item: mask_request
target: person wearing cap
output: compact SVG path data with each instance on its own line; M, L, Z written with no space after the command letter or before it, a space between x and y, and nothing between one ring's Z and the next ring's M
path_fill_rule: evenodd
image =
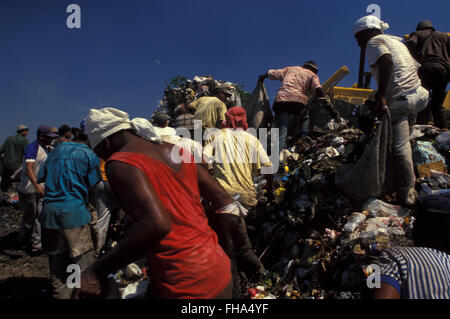
M138 118L130 120L127 113L114 108L104 108L99 110L91 109L87 118L85 131L96 154L106 161L106 173L113 195L132 222L128 231L116 246L81 274L81 287L75 291L74 298L101 297L105 291L102 283L108 275L138 259L147 256L151 270L149 289L153 297L174 299L179 298L230 298L232 286L230 261L219 244L216 233L211 229L200 199L204 197L213 203L212 207L219 213L221 208L233 205L233 201L225 191L208 173L200 164L195 164L191 154L171 144L162 142L148 120ZM181 163L174 160L173 155L174 147L181 157Z
M171 135L173 130L173 128L168 126L171 118L166 112L160 111L156 111L152 117L151 123L152 123L158 133L158 135Z
M20 185L18 186L19 202L19 206L23 214L20 232L19 236L19 240L30 254L36 254L40 253L42 247L41 242L41 226L37 218L42 208L42 199L44 195L44 184L38 181L37 177L39 170L44 164L48 156L48 152L47 148L51 143L53 139L59 136L55 133L51 132L51 127L44 125L40 125L37 131L37 139L33 142L27 145L24 151Z
M25 148L29 143L29 141L26 137L28 134L29 128L24 125L19 125L16 131L18 133L14 136L11 136L7 138L1 147L0 152L3 156L3 172L1 182L1 190L4 192L8 191L9 187L10 187L13 180L10 177L21 167L22 163L23 156Z
M212 92L213 96L205 96L198 99L190 103L189 103L188 107L195 110L194 114L196 118L202 121L202 126L204 129L219 128L221 124L225 119L225 114L227 110L226 104L227 100L227 97L231 96L231 94L226 88L222 87L216 87Z
M378 85L378 90L376 94L375 111L381 117L388 108L391 116L393 138L392 145L392 153L396 178L396 190L403 205L410 206L415 204L417 197L417 193L414 188L416 179L414 171L411 148L409 140L409 126L413 124L417 113L425 108L429 95L427 90L423 88L417 71L418 65L400 38L381 33L389 27L387 23L383 22L373 15L369 15L358 20L354 27L354 35L359 46L366 47L367 59Z
M319 99L320 104L326 107L332 117L336 120L340 120L340 114L336 111L329 98L327 98L321 86L318 74L319 70L315 61L306 61L303 66L291 66L280 69L272 69L259 77L259 81L264 81L265 77L274 80L280 80L282 84L277 93L273 106L276 124L279 129L279 153L285 148L288 135L288 131L292 130L296 132L294 135L300 130L300 136L308 135L309 129L309 117L307 107L309 97L313 94Z
M82 271L94 262L95 258L94 243L91 234L91 214L88 208L89 193L93 193L94 188L101 180L100 176L99 159L87 145L87 137L80 132L76 140L64 142L50 152L48 157L38 174L38 182L45 182L45 195L43 199L43 205L39 220L42 227L42 248L48 254L50 272L53 289L53 297L57 299L70 299L72 294L72 289L65 284L70 273L67 273L67 267L71 264L78 264Z
M238 215L227 216L230 226L225 230L221 223L216 226L220 241L231 260L234 285L233 298L239 298L240 277L238 267L238 263L249 278L263 276L264 268L252 249L251 243L248 236L244 218L248 211L256 206L258 202L253 181L253 175L263 174L267 179L266 189L268 194L272 194L273 190L272 182L273 178L272 164L260 141L247 131L248 127L245 108L239 107L233 107L228 110L221 130L209 136L205 142L204 152L209 159L209 163L212 167L212 175L231 197L235 198L243 206ZM220 220L225 215L221 214L215 217ZM232 233L226 230L233 229ZM263 168L267 169L266 173Z
M435 30L431 22L426 19L417 25L415 32L411 33L405 43L413 57L420 63L419 74L422 84L427 90L431 91L431 98L430 102L426 108L417 115L417 124L428 124L430 112L433 116L434 125L440 128L448 128L444 117L442 104L444 102L447 84L450 80L450 37L444 33Z

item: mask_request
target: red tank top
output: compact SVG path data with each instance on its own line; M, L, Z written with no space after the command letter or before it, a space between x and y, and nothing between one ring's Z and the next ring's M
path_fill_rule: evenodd
M115 153L108 161L117 161L126 163L143 171L156 191L171 219L171 230L155 247L148 257L150 266L150 288L157 298L187 298L191 299L198 298L205 299L214 297L224 290L231 280L231 268L229 259L219 244L216 233L210 228L200 198L197 175L197 167L190 153L182 150L181 154L183 159L180 172L177 172L164 163L140 153L122 152Z

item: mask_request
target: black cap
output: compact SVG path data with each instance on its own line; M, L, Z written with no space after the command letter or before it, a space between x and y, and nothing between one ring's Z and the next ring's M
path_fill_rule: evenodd
M425 21L422 21L417 25L416 30L417 31L428 29L432 29L433 31L435 30L431 22L432 21L427 20L423 20Z
M303 67L307 68L311 70L315 73L317 74L319 71L319 70L316 63L314 61L310 60L304 63Z
M165 125L171 118L168 114L162 111L159 111L155 112L152 118L152 122L154 125L161 126Z

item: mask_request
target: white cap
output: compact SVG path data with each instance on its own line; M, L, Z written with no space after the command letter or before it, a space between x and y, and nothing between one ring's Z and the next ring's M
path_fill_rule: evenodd
M353 33L355 34L361 31L368 29L377 29L383 32L383 31L388 29L389 28L389 24L380 20L374 15L369 15L359 19L355 24L354 26Z

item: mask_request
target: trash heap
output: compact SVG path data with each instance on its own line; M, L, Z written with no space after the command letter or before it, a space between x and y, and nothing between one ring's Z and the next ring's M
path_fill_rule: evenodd
M232 95L229 99L230 104L236 105L236 101L240 104L240 96L238 92L238 85L228 81L215 80L212 76L195 76L192 80L182 78L182 80L178 81L179 87L174 87L168 86L164 93L163 99L159 102L158 111L164 111L174 118L180 114L187 110L189 103L196 100L201 97L207 96L211 96L214 89L218 87L226 87Z
M149 282L149 269L147 260L145 258L130 264L116 272L108 276L109 284L108 295L105 299L144 299L146 295Z
M13 191L9 192L3 192L0 201L1 205L9 206L18 207L19 197L18 193Z
M259 299L267 298L310 299L351 299L370 298L370 291L367 287L367 279L374 270L373 265L377 263L379 251L391 246L413 246L412 233L415 219L414 211L397 205L395 196L387 195L380 199L370 198L361 206L356 206L334 184L336 171L340 165L357 162L368 140L361 130L352 128L335 131L324 130L315 127L309 137L303 137L296 141L291 148L282 152L281 157L282 166L275 179L276 197L275 201L268 201L260 193L260 202L247 218L248 231L257 255L266 268L265 278L257 283L244 282L241 290L246 298ZM448 132L440 133L438 129L430 126L414 126L411 135L415 165L424 175L417 180L417 189L421 191L421 199L430 194L448 194L450 186L450 176L446 174L446 159L448 155L450 136Z

